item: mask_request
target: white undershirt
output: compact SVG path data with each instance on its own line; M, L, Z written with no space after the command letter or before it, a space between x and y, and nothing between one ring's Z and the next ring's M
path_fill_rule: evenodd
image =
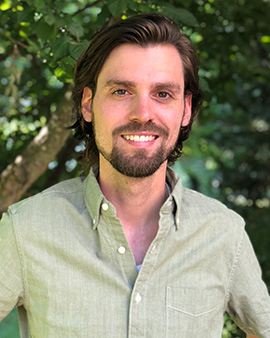
M140 271L142 264L138 265L136 266L138 273Z

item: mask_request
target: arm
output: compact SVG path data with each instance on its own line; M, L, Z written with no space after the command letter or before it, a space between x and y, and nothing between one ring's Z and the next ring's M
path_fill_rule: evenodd
M16 305L22 305L23 289L23 285L21 273L21 268L17 245L14 233L13 226L11 218L8 214L4 214L2 219L0 222L0 290L0 321L7 316Z
M242 241L237 252L237 260L233 269L231 277L231 284L229 288L229 293L228 312L242 330L246 332L253 332L253 334L248 334L247 337L252 338L258 337L263 338L268 338L270 330L270 298L266 287L261 278L261 270L255 254L247 234L244 231Z

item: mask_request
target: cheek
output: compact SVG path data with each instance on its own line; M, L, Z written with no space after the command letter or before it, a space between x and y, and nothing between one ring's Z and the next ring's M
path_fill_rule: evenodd
M112 135L113 127L109 121L108 118L107 114L103 114L99 112L94 111L94 123L95 135L96 143L106 151L111 151L113 144Z
M181 128L182 116L173 116L168 120L167 121L167 126L168 126L171 133L172 137L177 137L180 129Z
M172 137L172 143L176 143L177 142L180 130L180 126L181 125L177 126L178 127L174 129Z
M93 106L93 110L96 121L98 121L104 129L105 128L115 125L116 125L117 120L120 115L121 109L116 103L112 101L106 100L106 98L98 97L97 96L97 100L94 100Z
M181 121L177 121L179 120L175 121L174 121L171 126L170 133L169 142L171 145L176 143L178 139L179 134L181 126Z

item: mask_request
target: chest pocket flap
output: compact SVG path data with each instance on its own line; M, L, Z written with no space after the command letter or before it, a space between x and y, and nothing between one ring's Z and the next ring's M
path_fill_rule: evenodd
M167 287L166 294L166 337L174 338L179 337L183 338L198 337L204 337L201 332L204 332L207 337L212 337L210 331L213 329L221 334L223 325L222 300L218 291L214 289L198 289L175 287Z

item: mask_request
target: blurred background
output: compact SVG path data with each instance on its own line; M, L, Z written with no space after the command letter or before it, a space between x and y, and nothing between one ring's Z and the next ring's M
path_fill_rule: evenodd
M270 172L269 167L270 89L270 30L269 26L270 0L173 0L169 1L117 0L76 1L70 0L2 0L0 4L0 179L0 214L4 212L10 204L40 191L62 180L81 175L82 170L77 160L79 154L84 148L84 144L72 138L72 131L62 128L72 124L72 103L70 99L74 66L78 57L87 46L94 32L104 26L138 13L151 12L160 12L174 20L197 47L201 63L200 78L204 96L201 112L193 127L190 139L185 142L184 155L173 167L181 175L184 185L220 200L245 218L249 234L262 268L264 281L270 288ZM0 323L0 338L19 338L16 309L9 316ZM224 320L223 338L246 337L226 314Z

